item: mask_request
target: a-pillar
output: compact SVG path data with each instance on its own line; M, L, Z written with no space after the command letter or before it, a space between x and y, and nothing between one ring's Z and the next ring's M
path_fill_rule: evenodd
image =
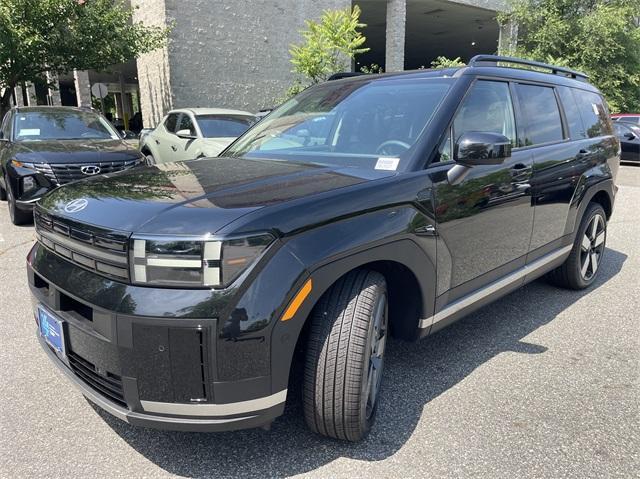
M91 86L88 73L86 70L80 71L75 69L73 74L74 80L74 84L77 100L77 106L82 107L91 107L92 104L91 99Z
M387 0L386 25L385 71L390 72L404 70L405 40L406 20L406 0Z

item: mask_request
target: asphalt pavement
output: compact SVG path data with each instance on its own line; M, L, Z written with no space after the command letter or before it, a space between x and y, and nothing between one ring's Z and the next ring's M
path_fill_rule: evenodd
M561 478L640 477L640 167L626 166L619 173L620 191L608 232L606 255L598 281L586 292L561 291L538 280L419 343L390 342L378 420L369 438L358 445L329 440L306 431L299 400L291 400L285 415L276 421L270 431L258 430L212 434L163 432L132 427L94 408L49 362L37 343L24 266L26 255L34 240L33 228L11 226L5 204L0 204L0 478L44 477L276 477L298 475L313 477L448 477Z

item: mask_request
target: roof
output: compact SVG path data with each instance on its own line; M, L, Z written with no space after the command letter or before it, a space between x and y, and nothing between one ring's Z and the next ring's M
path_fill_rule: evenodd
M247 116L255 116L254 114L246 111L236 110L231 109L213 108L183 108L171 110L170 113L190 112L195 115L224 115Z
M100 113L95 110L91 108L85 107L61 106L52 106L41 105L37 106L18 106L13 108L17 111L21 111L26 112L30 111L37 112L46 112L65 111L69 111L84 112L91 111L96 113Z
M640 114L640 113L617 113L610 116L615 117L624 117L635 116L639 116Z

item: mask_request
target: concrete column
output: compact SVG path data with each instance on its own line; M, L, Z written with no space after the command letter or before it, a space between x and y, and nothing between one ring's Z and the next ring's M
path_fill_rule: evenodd
M88 71L82 71L74 70L73 76L74 78L74 84L77 100L77 105L84 107L91 107L91 86Z
M390 72L404 70L405 38L406 22L406 0L387 0L386 25L385 71Z
M518 26L514 21L509 21L499 27L498 54L506 56L512 56L515 54L515 50L517 46Z
M60 106L62 105L59 86L57 75L52 73L48 73L47 76L48 82L54 86L58 86L55 89L50 87L48 89L48 98L50 105L55 106Z

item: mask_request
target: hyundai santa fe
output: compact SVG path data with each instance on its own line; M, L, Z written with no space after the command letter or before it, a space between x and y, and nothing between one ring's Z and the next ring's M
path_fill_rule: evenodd
M386 345L391 336L410 340L426 337L489 302L545 274L560 287L583 290L596 281L605 253L607 226L613 210L620 151L603 97L581 72L507 57L477 56L464 68L354 76L330 81L307 89L251 128L216 158L154 165L63 186L45 197L35 209L37 241L28 256L28 273L40 341L49 358L93 403L130 424L175 430L214 431L268 426L282 413L298 374L307 426L323 435L357 442L371 429L381 397Z

